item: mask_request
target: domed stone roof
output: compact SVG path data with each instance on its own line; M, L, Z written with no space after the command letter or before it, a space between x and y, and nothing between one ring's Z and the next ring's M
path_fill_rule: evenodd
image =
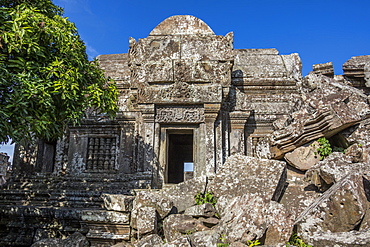
M190 15L175 15L177 16L172 16L168 18L163 21L153 29L149 35L151 36L174 35L215 35L213 31L205 22L200 19Z

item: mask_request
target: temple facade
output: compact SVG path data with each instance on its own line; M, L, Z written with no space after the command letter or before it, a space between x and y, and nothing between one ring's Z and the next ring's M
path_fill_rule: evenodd
M259 138L273 131L273 121L288 116L297 101L299 83L301 79L301 62L298 54L280 55L276 49L233 49L233 32L224 36L216 35L206 23L194 16L171 16L153 29L147 38L136 40L131 38L128 54L102 55L98 57L101 66L116 83L119 90L119 113L113 121L91 113L81 126L70 127L65 140L57 144L56 159L49 161L49 168L41 168L56 173L109 173L113 175L120 174L145 174L148 180L143 183L152 188L161 188L164 184L178 183L189 177L214 174L230 154L237 153L253 155L255 145Z
M64 139L55 144L40 143L32 171L59 174L85 174L89 176L103 173L115 177L130 176L129 180L133 179L132 174L141 177L130 186L160 188L165 184L178 183L187 178L215 173L229 155L235 153L254 155L254 148L259 138L273 131L273 122L278 119L287 117L299 99L298 89L301 81L301 62L298 54L280 55L276 49L233 49L233 32L224 36L215 34L208 25L196 17L182 15L169 17L152 30L148 37L137 41L131 37L129 53L98 56L98 60L108 76L114 80L119 90L119 112L114 120L90 112L82 125L69 128ZM30 169L30 163L27 159L27 166L22 160L16 165L15 170Z

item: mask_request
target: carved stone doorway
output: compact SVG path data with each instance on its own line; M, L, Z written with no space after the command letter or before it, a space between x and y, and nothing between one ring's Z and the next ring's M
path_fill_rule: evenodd
M199 131L198 126L192 125L187 126L171 125L162 126L161 131L159 160L161 169L160 176L162 177L164 184L176 184L184 181L196 176L198 168L198 158L197 156L199 152L197 149L199 141Z
M185 169L185 163L193 163L193 134L174 134L168 133L168 142L167 169L167 183L179 183L184 181Z

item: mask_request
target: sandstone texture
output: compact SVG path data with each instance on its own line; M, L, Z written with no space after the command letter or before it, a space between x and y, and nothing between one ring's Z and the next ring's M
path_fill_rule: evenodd
M218 199L217 208L220 214L223 215L225 208L233 197L245 195L245 194L254 195L259 197L266 201L272 200L277 201L282 193L286 180L286 163L281 161L267 160L263 160L252 157L240 155L234 155L229 157L212 181L210 181L207 187L207 191L212 191Z
M298 148L291 152L285 154L284 159L292 166L302 171L306 171L307 170L313 166L318 162L320 161L320 156L317 152L317 145L312 145L314 146L303 147L303 146Z
M104 206L107 210L120 211L124 212L128 212L132 210L132 206L134 198L133 196L122 195L112 194L102 194L102 196L101 196L104 202Z
M266 137L258 143L257 150L258 157L265 158L279 158L283 157L285 153L289 152L309 142L324 136L331 137L337 133L368 118L369 117L370 109L367 96L362 91L347 85L340 83L329 77L322 75L309 74L304 81L304 88L301 105L299 110L292 113L290 119L288 119L284 128L277 130Z
M225 237L228 243L240 241L245 243L249 240L260 239L266 233L265 244L285 244L289 239L293 225L293 220L282 205L274 201L267 202L262 198L255 195L248 195L236 197L229 205L217 228Z

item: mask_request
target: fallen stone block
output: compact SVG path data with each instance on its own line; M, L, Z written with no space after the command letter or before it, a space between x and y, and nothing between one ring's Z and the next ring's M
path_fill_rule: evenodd
M295 149L321 137L330 137L347 128L369 118L370 114L370 107L368 103L368 98L362 91L347 85L340 83L329 77L321 75L310 74L304 78L303 101L299 110L293 112L285 124L280 124L283 128L277 130L263 138L257 143L256 151L257 157L279 159L283 157L285 153L291 152Z
M203 247L216 246L218 242L219 244L220 238L220 233L215 230L206 230L204 231L196 232L190 235L189 236L190 241L192 246L197 247Z
M143 236L146 234L156 234L157 232L158 227L157 222L157 213L155 208L146 206L138 208L136 218L136 227L138 234L139 237Z
M321 161L307 171L305 175L305 180L313 184L318 187L321 191L325 191L333 184L337 182L344 177L349 174L355 172L364 173L370 169L370 164L360 163L352 163L353 157L343 154L344 153L335 152L330 155L322 161Z
M334 233L326 232L322 232L314 235L314 236L307 242L313 246L317 247L336 246L344 247L363 246L370 246L370 229L366 229L368 230L359 231L341 232Z
M318 190L314 185L310 185L309 183L304 181L304 172L299 173L288 168L287 173L287 186L281 199L280 203L284 205L287 211L292 215L294 219L301 213L318 198L321 194Z
M246 194L252 194L264 199L266 201L275 200L273 201L278 201L284 188L286 181L286 163L282 161L260 159L253 157L236 154L237 155L230 156L214 177L214 179L210 181L207 187L207 191L212 191L217 200L216 208L219 214L222 216L225 208L227 207L232 198Z
M85 210L81 211L81 219L86 222L105 222L121 224L128 224L129 222L129 213L125 213L112 211L100 210Z
M183 236L179 238L178 238L175 240L171 242L165 244L161 247L192 247L189 236Z
M156 191L146 190L139 190L141 191L136 191L136 194L134 202L134 208L137 209L146 206L155 208L161 218L162 219L168 215L171 211L173 207L173 202L169 200L165 197L162 197L162 195Z
M186 215L177 214L173 214L166 218L163 223L163 229L165 237L168 242L171 242L177 239L183 235L189 235L195 232L200 231L206 230L210 229L203 225L201 221L194 218L190 216Z
M102 194L101 196L104 202L104 207L108 210L126 212L130 212L132 209L133 201L135 197L133 196L124 195L116 194Z
M184 215L187 215L195 217L211 217L215 215L216 211L212 204L208 203L204 203L206 204L196 205L195 205L186 209L184 213Z
M173 202L173 206L176 207L178 212L183 212L185 209L195 205L194 196L200 191L205 191L207 183L207 177L203 176L200 176L172 186L168 188L165 188L158 192L157 192L160 197L165 198L169 201Z
M302 171L306 171L320 161L320 156L316 151L317 147L313 146L309 145L311 146L304 147L300 147L291 152L285 154L284 159L292 166Z
M261 239L265 234L265 244L277 244L285 243L289 240L293 226L293 217L285 210L284 206L274 201L266 202L264 198L251 194L246 194L235 198L231 201L225 211L224 215L221 219L219 224L215 229L221 232L225 237L227 243L236 242L247 242L248 240Z
M347 175L330 187L327 191L305 210L301 214L296 220L297 233L305 241L309 241L315 235L325 232L348 232L358 228L366 212L368 203L365 191L363 178L362 174L354 172Z
M220 220L219 219L214 217L206 218L201 217L199 218L198 218L204 225L211 228L212 227L218 224Z
M163 241L159 235L155 234L151 234L151 235L146 236L138 241L135 246L136 247L161 247L163 245Z

